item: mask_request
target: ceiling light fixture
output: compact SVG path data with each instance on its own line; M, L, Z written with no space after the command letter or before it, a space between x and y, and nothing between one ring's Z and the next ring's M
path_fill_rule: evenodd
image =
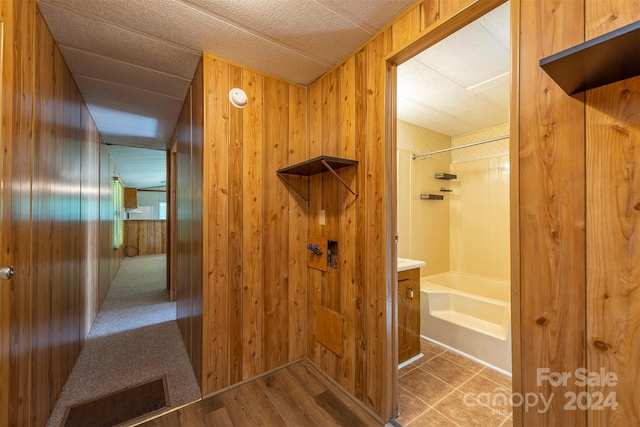
M232 104L233 105L238 108L243 108L247 106L248 100L246 93L242 89L238 88L232 88L229 93L229 99Z

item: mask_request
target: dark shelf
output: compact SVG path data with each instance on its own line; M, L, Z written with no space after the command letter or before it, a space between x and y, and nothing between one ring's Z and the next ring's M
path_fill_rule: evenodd
M357 165L359 161L328 156L320 156L315 158L296 164L278 170L277 173L298 175L307 176L330 171L325 165L323 161L330 166L331 169L335 170L343 167Z
M631 24L563 51L540 60L540 65L544 70L566 93L570 95L640 75L640 21Z
M443 200L444 198L444 196L442 195L428 194L420 194L420 199L423 200Z
M435 176L436 179L447 180L452 180L457 179L457 175L453 174L445 173L436 173Z
M344 180L334 169L338 169L349 166L354 166L358 164L357 160L346 159L328 156L323 155L306 161L283 168L277 171L278 174L283 174L304 176L308 176L325 172L331 172L356 198L358 195Z

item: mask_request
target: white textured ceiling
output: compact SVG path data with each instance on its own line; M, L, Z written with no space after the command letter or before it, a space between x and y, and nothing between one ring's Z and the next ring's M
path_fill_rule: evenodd
M120 174L124 186L141 189L149 188L166 187L166 151L114 145L108 145L107 147Z
M155 171L166 166L153 152L148 156L115 146L139 147L166 150L189 85L202 52L206 51L234 62L295 83L307 85L321 76L414 2L415 0L69 0L38 0L39 6L92 114L104 141L111 146L112 156L127 185L133 187L148 186L135 175L144 170ZM132 158L138 162L135 168L130 168Z
M127 185L142 187L145 183L131 184L139 178L127 177L124 162L133 157L137 162L137 171L164 169L165 163L154 155L145 156L112 146L123 146L166 150L187 90L202 52L206 51L234 62L301 85L307 85L321 76L409 6L416 0L38 0L39 6L94 118L104 141L111 146L112 155ZM508 9L502 8L460 32L461 41L443 41L401 68L403 77L400 81L399 118L447 134L462 134L468 129L497 121L508 112L508 44ZM434 94L446 99L446 103L434 102ZM478 59L489 59L488 65L480 67ZM437 82L435 86L419 86L421 82ZM474 52L474 59L460 59Z
M398 67L398 118L448 136L455 136L508 122L510 83L510 51L509 4L508 2L460 30Z

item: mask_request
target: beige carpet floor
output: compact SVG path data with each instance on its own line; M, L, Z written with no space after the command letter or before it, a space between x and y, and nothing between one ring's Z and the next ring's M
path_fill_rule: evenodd
M166 286L166 259L164 255L147 256L124 258L81 352L47 425L53 427L61 426L66 407L166 375L171 406L176 407L200 399L201 393L191 367L176 321L176 304L169 301L169 296Z

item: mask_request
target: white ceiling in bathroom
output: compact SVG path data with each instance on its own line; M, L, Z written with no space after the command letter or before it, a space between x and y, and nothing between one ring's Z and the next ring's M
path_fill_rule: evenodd
M398 118L448 136L454 136L508 122L510 83L510 47L509 4L506 3L398 67Z

